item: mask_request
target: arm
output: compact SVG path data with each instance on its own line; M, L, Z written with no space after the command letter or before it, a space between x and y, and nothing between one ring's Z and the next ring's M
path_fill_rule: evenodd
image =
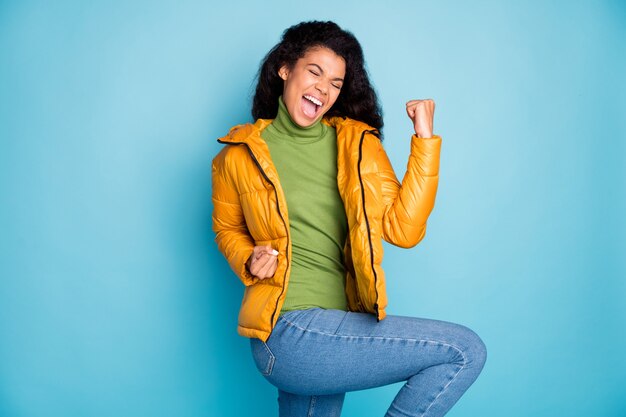
M426 222L434 206L435 198L438 185L439 161L441 138L435 134L428 138L419 138L416 133L411 139L411 151L405 175L401 184L397 179L387 155L381 145L377 153L377 160L382 186L382 197L385 208L383 215L383 239L395 245L406 248L413 247L423 239L426 229Z
M212 165L212 200L213 204L212 223L216 241L219 251L224 255L233 271L240 278L244 285L249 286L257 282L258 278L252 275L246 268L246 263L253 251L255 243L248 231L239 198L237 189L226 169L225 158L226 150L222 150L215 158Z
M412 247L421 241L425 235L427 219L433 209L438 185L439 162L441 142L441 137L432 134L435 105L434 100L412 100L406 103L406 111L414 126L415 133L411 139L411 149L407 169L401 185L398 181L386 154L381 145L377 157L382 184L383 203L386 207L383 216L383 238L390 243L403 247Z

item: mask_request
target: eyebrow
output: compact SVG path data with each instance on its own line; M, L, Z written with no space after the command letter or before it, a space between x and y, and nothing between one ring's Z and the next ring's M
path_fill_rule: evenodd
M317 67L318 70L322 73L324 73L324 71L319 65L314 63L309 63L311 64L306 64L308 65ZM343 78L337 77L332 80L334 81L339 81L343 82L344 80Z

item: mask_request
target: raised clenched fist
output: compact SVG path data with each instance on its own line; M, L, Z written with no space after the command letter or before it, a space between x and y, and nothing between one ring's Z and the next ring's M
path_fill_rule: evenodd
M427 99L423 100L411 100L406 103L406 110L409 117L413 122L416 135L421 138L428 138L432 137L434 112L435 108L435 102L431 99Z

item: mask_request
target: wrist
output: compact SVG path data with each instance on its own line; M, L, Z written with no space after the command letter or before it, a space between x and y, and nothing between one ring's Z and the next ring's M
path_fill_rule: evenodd
M432 135L432 131L417 131L416 129L415 134L418 138L431 138L433 134Z

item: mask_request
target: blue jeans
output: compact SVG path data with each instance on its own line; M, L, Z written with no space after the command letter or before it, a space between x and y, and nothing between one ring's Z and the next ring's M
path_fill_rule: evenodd
M289 312L280 317L267 342L250 338L253 357L258 369L270 383L278 388L279 417L325 417L340 416L345 392L372 388L402 381L406 381L387 410L386 417L412 416L431 417L444 415L478 377L486 360L486 349L481 339L471 330L460 325L442 321L398 316L388 316L380 322L371 314L314 308Z

